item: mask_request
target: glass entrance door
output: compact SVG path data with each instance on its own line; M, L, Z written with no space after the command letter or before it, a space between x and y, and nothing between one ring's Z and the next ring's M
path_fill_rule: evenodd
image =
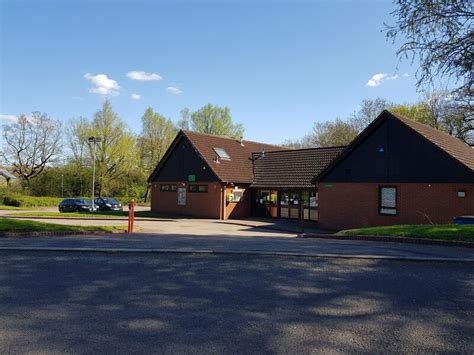
M281 191L280 210L280 218L299 219L300 217L300 196L298 191Z

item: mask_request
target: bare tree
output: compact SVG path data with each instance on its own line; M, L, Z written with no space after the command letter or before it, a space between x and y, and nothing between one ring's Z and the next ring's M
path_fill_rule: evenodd
M394 0L396 7L392 14L396 20L394 25L386 25L386 37L394 41L401 36L406 39L397 52L400 57L411 58L412 61L418 59L420 63L420 68L417 74L419 87L427 83L432 84L435 78L443 77L455 80L456 87L454 91L458 97L468 97L472 103L474 87L473 61L474 53L474 2L469 0Z
M361 131L377 118L384 109L387 109L394 105L394 104L385 99L381 98L377 98L373 99L365 99L362 101L360 109L354 113L352 115L351 119L356 128Z
M180 129L185 130L189 130L190 128L190 122L189 124L190 118L190 111L189 109L185 107L180 112L180 119L177 123L177 128Z
M4 126L3 133L4 143L5 147L0 156L5 163L12 166L16 174L28 185L30 180L42 173L48 163L52 163L58 155L61 150L61 123L48 117L45 113L33 112L31 117L22 114L15 123Z

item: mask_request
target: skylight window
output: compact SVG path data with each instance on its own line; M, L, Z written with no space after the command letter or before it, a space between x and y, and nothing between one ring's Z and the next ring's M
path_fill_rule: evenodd
M220 159L225 160L230 160L230 157L226 151L222 148L213 148L216 153Z

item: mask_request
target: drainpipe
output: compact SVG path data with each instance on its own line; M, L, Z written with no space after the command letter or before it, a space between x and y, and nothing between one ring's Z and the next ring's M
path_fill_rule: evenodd
M225 183L221 183L221 187L220 206L220 218L221 220L225 220L225 193L226 187Z

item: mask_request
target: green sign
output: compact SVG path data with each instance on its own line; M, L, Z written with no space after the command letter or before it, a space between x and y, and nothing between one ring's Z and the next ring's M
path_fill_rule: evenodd
M195 182L196 180L196 176L194 175L188 175L188 181L191 182Z
M333 185L331 184L325 184L324 187L328 189L333 187Z

